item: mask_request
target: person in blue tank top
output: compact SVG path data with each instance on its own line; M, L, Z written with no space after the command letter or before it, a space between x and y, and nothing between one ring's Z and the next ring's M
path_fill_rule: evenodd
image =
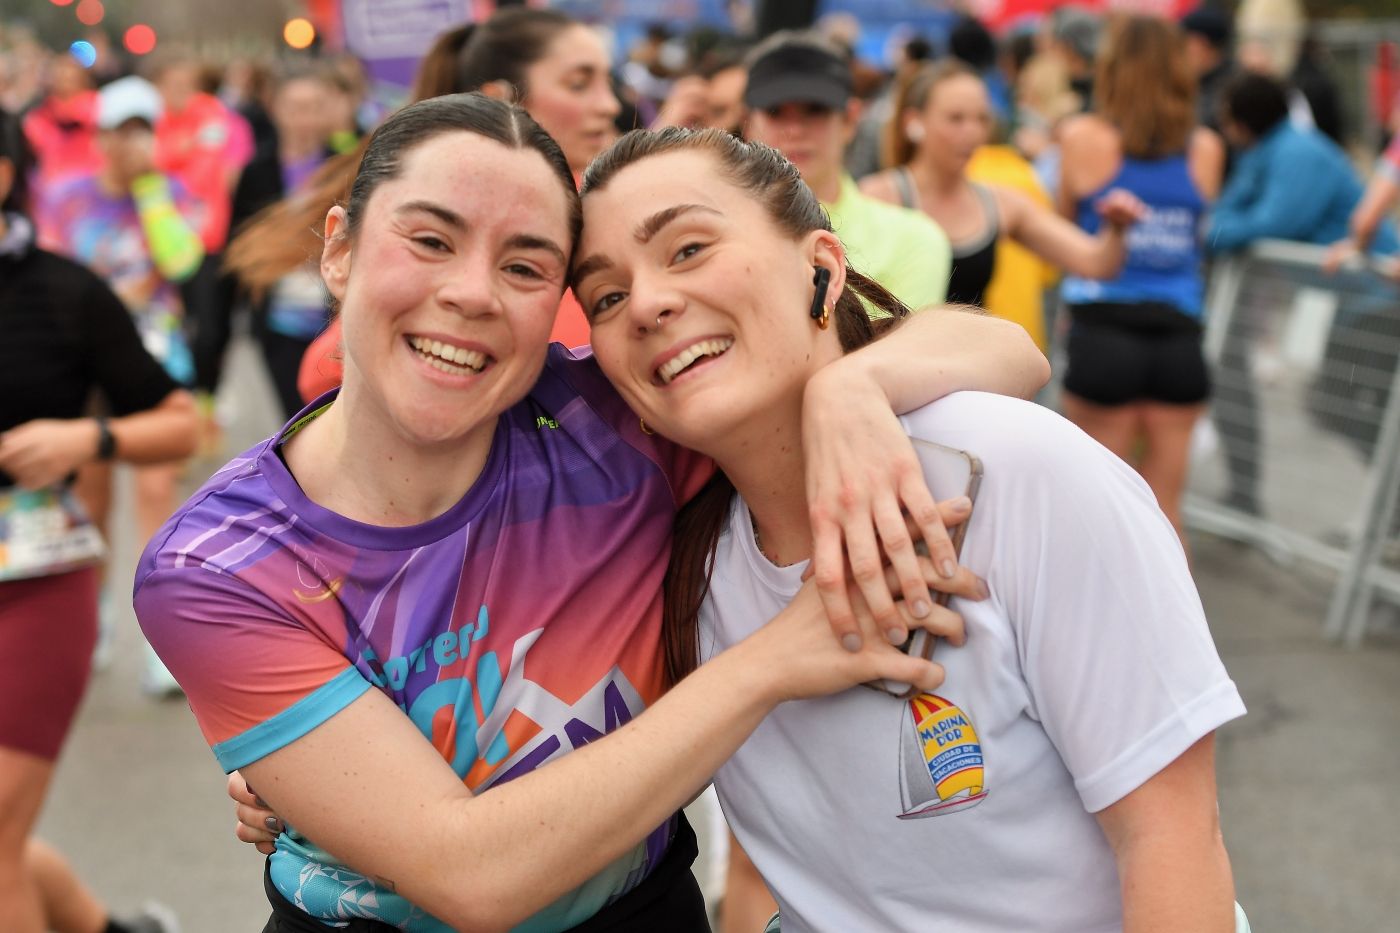
M1098 66L1095 113L1076 118L1064 127L1059 208L1089 233L1097 233L1101 220L1093 205L1110 188L1127 189L1148 205L1149 214L1128 233L1128 256L1118 277L1100 281L1071 276L1064 281L1063 296L1071 314L1063 397L1064 413L1081 428L1138 469L1180 534L1180 498L1185 483L1191 434L1211 389L1201 345L1203 289L1199 232L1204 212L1220 190L1224 151L1218 136L1195 123L1195 89L1178 26L1160 18L1130 15L1111 25Z

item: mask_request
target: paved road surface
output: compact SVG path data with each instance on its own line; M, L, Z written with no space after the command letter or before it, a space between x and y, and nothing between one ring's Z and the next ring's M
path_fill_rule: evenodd
M1198 582L1222 653L1250 708L1249 717L1224 729L1219 742L1221 809L1240 899L1259 933L1333 933L1397 929L1400 901L1400 637L1373 636L1363 651L1349 652L1326 644L1320 634L1327 580L1280 568L1253 552L1216 539L1200 538L1193 544ZM111 667L95 678L57 777L40 831L63 848L94 887L118 909L130 909L155 895L178 908L188 933L256 933L268 915L260 887L261 858L233 840L223 779L182 701L154 704L137 691L140 656L135 621L127 611ZM240 387L228 452L248 446L268 428L273 407L249 347L241 343L232 365L231 380ZM136 557L134 542L119 541L114 571L126 589Z

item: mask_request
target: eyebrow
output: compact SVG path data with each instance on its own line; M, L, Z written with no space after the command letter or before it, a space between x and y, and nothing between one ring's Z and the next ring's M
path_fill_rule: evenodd
M527 234L520 234L510 237L506 245L512 248L543 251L549 253L561 264L567 265L568 259L562 248L552 240L545 237Z
M414 200L401 205L397 210L398 214L417 211L431 214L455 229L465 230L467 225L463 217L450 209L426 200Z
M643 245L647 244L666 226L683 215L693 211L704 211L721 217L721 212L707 206L696 204L681 204L664 209L652 215L643 221L634 232L634 238ZM592 274L614 267L612 260L600 253L595 253L578 263L570 276L572 284L577 285Z
M576 286L589 276L598 272L615 267L613 261L601 253L596 253L579 262L569 277L571 286Z
M406 203L398 208L398 212L403 213L417 211L433 215L454 229L462 231L467 230L467 222L462 216L447 208L427 200L414 200ZM550 238L529 234L517 234L507 240L506 245L511 248L543 251L549 253L562 264L567 264L568 258L563 249Z
M650 216L639 225L634 233L634 238L641 244L645 245L666 226L683 215L695 211L703 211L720 216L719 211L703 205L695 204L681 204L664 209Z

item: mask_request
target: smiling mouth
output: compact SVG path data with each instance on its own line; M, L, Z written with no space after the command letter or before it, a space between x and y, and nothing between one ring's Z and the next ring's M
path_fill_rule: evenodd
M427 363L440 371L453 375L479 374L492 362L492 358L481 352L460 347L421 337L411 336L406 339L411 348Z
M703 361L722 356L734 343L733 338L710 338L696 342L660 366L654 374L655 380L661 385L668 385L682 373Z

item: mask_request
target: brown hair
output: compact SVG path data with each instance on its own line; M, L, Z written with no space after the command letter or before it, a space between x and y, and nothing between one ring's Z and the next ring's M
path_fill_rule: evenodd
M530 66L545 58L551 43L562 33L579 23L566 14L554 10L519 7L502 8L475 27L462 46L457 61L456 81L458 89L476 89L490 82L503 81L514 89L516 103L524 102L529 91L525 75Z
M591 164L583 177L582 197L601 189L624 168L652 156L679 151L704 152L713 158L726 179L761 203L779 231L796 239L816 230L832 231L829 218L794 166L779 151L757 142L744 142L719 129L694 130L674 127L658 131L635 130L622 137ZM663 634L666 677L675 684L697 666L699 654L698 613L710 586L714 557L736 490L723 472L717 472L700 492L681 508L675 519L672 548L664 585ZM847 266L846 285L835 304L833 316L840 344L845 353L872 342L909 314L909 309L885 288ZM872 322L867 305L889 316Z
M235 235L225 252L223 267L258 299L281 278L321 253L321 228L329 208L346 199L369 143L363 139L357 149L329 158L309 178L304 188L255 214ZM518 100L529 91L524 82L525 69L543 57L551 40L576 21L557 11L511 8L502 10L480 23L456 27L441 34L420 63L413 90L415 100L474 90L491 81L504 80L515 88Z
M895 107L884 129L882 145L882 162L885 169L907 164L912 159L916 148L905 132L904 119L909 110L923 111L933 91L939 84L956 77L966 76L981 81L980 77L973 68L961 60L950 58L923 65L901 79L895 95Z
M1120 131L1124 155L1135 158L1157 158L1184 152L1196 123L1195 100L1197 88L1186 59L1183 34L1175 24L1153 16L1125 15L1111 19L1098 58L1094 89L1095 109Z

